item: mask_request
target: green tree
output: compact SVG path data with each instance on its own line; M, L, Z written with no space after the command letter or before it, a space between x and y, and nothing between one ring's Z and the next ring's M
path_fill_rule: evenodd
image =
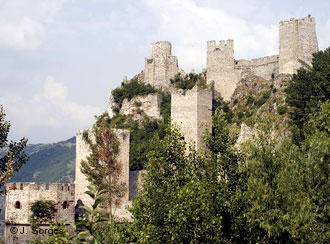
M304 140L298 148L290 139L280 134L277 126L280 122L272 117L267 117L257 123L257 134L254 140L247 143L243 149L247 155L245 171L246 170L248 178L246 191L242 193L242 201L246 202L247 208L245 213L248 219L247 227L250 232L253 227L255 231L250 242L283 243L326 243L330 236L329 221L329 195L330 191L329 184L329 149L330 145L329 136L330 123L329 119L330 111L329 103L325 102L320 108L318 113L313 115L304 126Z
M301 130L304 124L308 121L309 115L317 110L319 102L323 102L330 99L330 47L325 50L314 54L314 58L310 69L300 68L296 74L294 74L290 84L286 90L287 96L287 102L292 108L290 115L291 120L294 127L293 129L296 142L298 142L303 139Z
M38 200L34 202L33 202L30 207L30 211L32 212L31 216L29 217L29 221L31 225L32 230L36 230L39 228L40 224L46 224L44 223L50 224L54 222L55 213L56 211L55 202L50 200Z
M15 171L18 171L24 163L28 162L28 156L25 154L24 149L27 143L27 139L25 137L18 142L14 142L12 141L8 142L8 135L10 128L10 122L5 120L5 113L2 106L0 104L0 187L4 185L9 179L11 179Z

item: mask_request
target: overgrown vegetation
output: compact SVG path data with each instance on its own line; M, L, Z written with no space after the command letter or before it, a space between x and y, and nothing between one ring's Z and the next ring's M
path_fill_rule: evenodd
M183 77L180 73L177 73L171 80L170 78L171 84L173 84L175 88L180 89L181 89L185 92L188 90L192 89L195 85L197 85L201 87L206 87L206 73L198 73L200 74L191 73L187 74Z
M31 216L29 217L29 221L31 225L31 230L35 231L39 228L40 224L50 224L54 222L54 219L56 211L55 202L50 200L38 200L34 202L33 202L30 207L30 211L32 212Z
M133 97L138 96L142 96L158 92L158 90L153 87L149 84L145 84L141 82L139 82L137 78L133 78L128 82L124 83L123 82L121 86L117 88L112 91L112 94L114 101L117 105L118 106L112 109L116 112L119 112L122 105L124 99L127 98L129 102Z

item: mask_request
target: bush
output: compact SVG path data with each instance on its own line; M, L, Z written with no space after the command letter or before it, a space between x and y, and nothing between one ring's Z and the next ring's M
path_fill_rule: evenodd
M288 107L286 106L278 106L277 111L279 115L283 115L283 114L287 113L288 109Z
M255 98L250 94L247 99L246 104L247 105L253 104L255 100Z
M266 91L268 92L264 92L261 98L259 98L256 102L255 100L255 105L258 107L260 107L267 101L270 96L270 91Z
M175 75L173 79L170 79L171 83L172 84L178 89L182 89L185 91L192 89L196 84L200 87L205 87L206 83L206 79L204 74L203 73L199 74L190 73L183 77L179 73Z
M116 111L119 112L120 109L122 105L123 99L127 98L129 102L133 97L143 95L141 96L146 95L158 92L158 90L153 87L149 84L145 84L138 81L137 78L133 78L127 83L123 83L122 86L117 88L112 91L113 98L115 103L119 104L117 108L112 108Z
M241 111L240 110L237 114L238 119L241 119L244 115L245 114Z

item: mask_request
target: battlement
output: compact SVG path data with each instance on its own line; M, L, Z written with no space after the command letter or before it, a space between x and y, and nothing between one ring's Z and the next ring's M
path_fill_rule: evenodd
M233 49L234 47L234 41L230 39L226 40L228 41L222 40L219 41L219 45L216 44L216 41L212 40L211 41L207 41L207 51L221 50L228 49Z
M283 20L279 22L279 26L281 27L282 26L290 25L299 23L300 24L305 24L303 23L310 24L315 24L315 18L310 16L309 16L302 18L298 19L294 18L290 18L289 20Z
M13 182L11 183L7 183L6 186L6 190L7 192L14 191L74 191L75 184L53 183L45 183L25 182Z
M31 204L36 201L41 200L48 200L53 201L57 210L55 215L55 219L59 222L70 223L74 219L75 195L75 184L53 183L45 183L23 182L15 182L11 183L6 183L6 205L5 218L7 223L24 224L29 224L29 218L31 214L30 209Z

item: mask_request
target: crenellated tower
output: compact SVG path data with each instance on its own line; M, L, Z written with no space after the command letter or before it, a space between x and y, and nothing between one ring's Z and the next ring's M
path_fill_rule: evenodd
M174 77L179 71L178 62L177 57L171 55L171 49L172 47L170 42L166 41L160 41L151 44L151 57L145 59L144 82L150 84L156 88L167 90L170 86L170 79Z
M227 42L221 40L218 46L215 41L207 41L207 83L214 81L214 87L216 91L220 93L225 100L229 100L235 89L236 85L238 81L238 76L235 71L234 48L233 40L227 40Z
M313 53L318 52L318 45L316 33L315 28L315 19L309 16L301 19L290 18L292 19L285 21L281 21L279 24L279 73L284 73L291 74L295 73L297 69L301 67L303 63L310 65L312 62L313 57Z

